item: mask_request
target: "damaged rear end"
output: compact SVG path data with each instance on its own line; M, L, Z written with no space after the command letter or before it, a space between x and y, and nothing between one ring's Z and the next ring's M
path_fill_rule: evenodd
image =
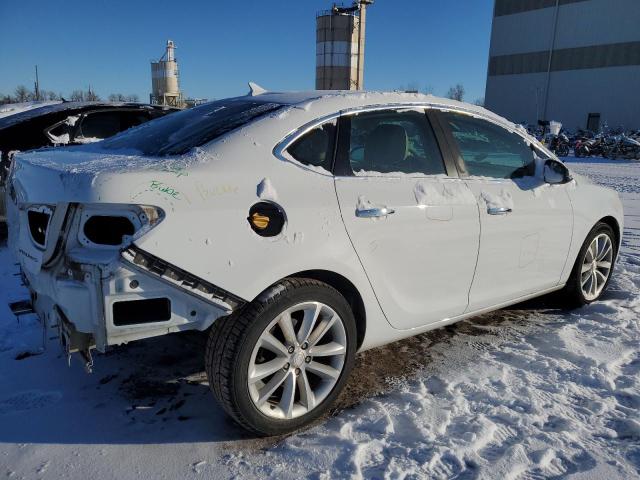
M118 192L144 184L142 171L127 171L125 175L101 170L100 176L88 169L74 169L73 163L58 161L66 155L74 157L70 151L49 151L18 155L8 182L6 196L9 230L9 244L20 264L24 282L30 292L31 306L45 326L58 328L63 346L68 355L75 352L81 353L88 369L92 363L90 351L95 348L103 353L108 346L184 330L205 330L220 316L227 315L242 304L243 300L139 248L135 242L163 223L167 207L135 202L135 195L123 200Z

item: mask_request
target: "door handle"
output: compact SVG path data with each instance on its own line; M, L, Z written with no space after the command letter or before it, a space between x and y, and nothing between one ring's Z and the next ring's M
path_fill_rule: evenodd
M487 209L487 213L491 215L504 215L512 212L512 208L502 207L490 207Z
M395 213L395 210L385 207L375 207L377 208L361 209L356 209L356 216L362 218L375 218L384 217L389 215Z

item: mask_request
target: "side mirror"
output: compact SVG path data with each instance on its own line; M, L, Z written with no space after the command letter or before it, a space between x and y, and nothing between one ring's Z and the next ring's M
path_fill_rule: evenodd
M544 182L551 184L562 184L570 182L572 178L569 171L565 165L557 160L550 159L545 162L544 167Z

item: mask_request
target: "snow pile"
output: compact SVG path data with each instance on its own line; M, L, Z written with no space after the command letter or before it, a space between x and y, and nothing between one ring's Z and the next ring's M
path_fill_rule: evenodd
M373 177L386 178L392 180L395 178L410 178L423 177L431 179L436 178L446 178L446 175L428 175L422 172L416 172L408 173L399 171L397 172L389 172L369 171L361 169L362 170L354 171L355 176L362 177Z
M545 164L544 171L544 179L549 183L554 184L558 183L562 183L565 179L563 174Z
M514 205L512 193L504 189L497 194L485 191L481 192L481 197L484 201L488 209L500 209L504 208L509 209L513 209Z
M65 124L69 126L75 126L80 117L79 115L74 115L76 116L70 116L65 120Z
M53 143L57 145L67 145L70 141L70 135L67 133L62 134L58 136L54 135L53 134L49 132L49 136L51 137Z
M263 200L276 202L278 197L277 196L277 192L270 179L267 177L262 180L257 186L257 196Z
M449 180L441 182L434 182L418 181L414 188L414 195L418 205L427 206L432 206L470 204L476 204L475 197L469 188L462 181L452 181Z
M154 157L142 156L134 151L114 151L102 150L96 145L87 144L82 146L55 148L50 148L18 153L15 158L17 162L24 162L64 173L70 173L93 178L102 173L121 173L144 170L180 172L193 165L203 163L217 159L221 155L217 152L196 148L187 154L179 157Z

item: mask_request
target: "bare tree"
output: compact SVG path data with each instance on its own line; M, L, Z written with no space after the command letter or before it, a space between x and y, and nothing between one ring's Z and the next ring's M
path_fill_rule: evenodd
M31 93L24 85L20 85L15 89L14 93L15 101L18 103L24 102L28 101L31 95Z
M448 98L459 101L463 101L465 92L464 86L461 84L457 84L449 89L447 96Z
M423 93L429 95L429 94L433 94L435 89L434 88L432 85L428 85L424 87L422 91Z
M60 100L60 96L53 91L46 91L48 92L43 92L43 98L47 98L46 99L51 101L56 100Z
M85 100L88 101L100 101L101 99L98 94L97 94L89 88L85 95Z
M412 81L408 83L407 86L404 90L408 92L415 93L419 92L420 86L418 82L416 81Z
M122 102L127 101L127 97L120 93L113 93L108 96L108 100L111 102Z
M81 90L75 90L71 93L70 100L73 101L84 101L85 99L85 92Z
M474 103L475 103L475 105L483 107L485 106L485 99L483 96L482 98L478 98Z
M126 97L126 101L136 103L140 102L139 101L139 96L136 94L131 94Z
M419 90L419 83L416 81L412 81L407 84L406 85L402 84L396 89L396 91L403 92L411 92L409 93L418 92Z

